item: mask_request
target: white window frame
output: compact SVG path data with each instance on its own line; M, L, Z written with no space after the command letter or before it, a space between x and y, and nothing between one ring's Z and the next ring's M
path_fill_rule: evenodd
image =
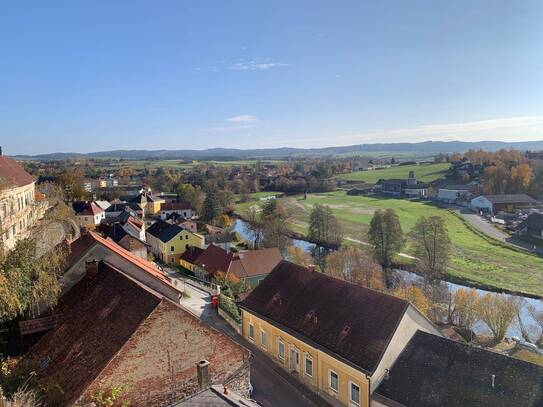
M339 374L335 371L331 369L329 369L328 372L328 385L329 389L336 393L339 393ZM337 389L334 389L332 386L332 372L337 378Z
M279 338L277 342L278 343L277 350L277 356L280 361L284 363L286 359L285 355L286 351L286 347L285 343L283 339ZM280 351L279 353L280 345L282 345L283 350L283 354L281 357Z
M268 347L268 334L265 330L261 328L260 337L261 347L265 349L269 348ZM262 340L265 339L265 341Z
M251 323L249 323L248 326L248 336L249 340L253 341L254 343L254 325Z
M304 356L304 374L308 377L312 378L313 376L314 367L313 360L312 356L310 354L306 353ZM311 374L308 373L307 368L307 361L310 361L311 363Z
M350 403L356 405L354 406L358 406L360 405L361 391L360 385L351 381L349 381L349 401ZM359 400L357 401L353 400L352 393L352 387L355 386L358 388L358 392Z

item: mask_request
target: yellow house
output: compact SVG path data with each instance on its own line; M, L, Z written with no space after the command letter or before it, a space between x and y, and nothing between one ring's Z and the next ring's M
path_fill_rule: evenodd
M371 399L371 395L413 335L420 330L440 336L440 331L407 301L340 280L283 260L251 293L240 305L242 316L242 333L244 337L262 350L275 362L292 374L293 379L298 380L334 406L367 407L376 405Z
M150 193L146 192L141 192L140 194L130 200L129 202L138 204L144 212L145 214L154 215L159 214L161 209L161 205L165 203L165 201L163 198L155 196Z
M179 264L180 256L190 247L195 247L202 248L204 245L204 236L194 233L175 224L171 224L162 220L158 220L149 227L146 231L146 241L150 246L151 252L157 256L163 262L171 264Z

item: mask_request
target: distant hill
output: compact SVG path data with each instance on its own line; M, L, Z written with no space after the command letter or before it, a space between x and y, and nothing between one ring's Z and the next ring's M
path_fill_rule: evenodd
M486 141L472 142L451 141L447 142L439 141L426 141L415 143L387 143L365 144L336 147L314 148L295 148L237 149L218 148L202 150L119 150L95 152L86 154L76 153L58 153L44 154L32 156L22 155L13 157L22 160L28 159L39 160L57 160L82 157L89 158L119 158L136 160L149 159L174 159L197 160L225 160L286 158L296 156L370 155L375 153L406 154L424 154L464 152L470 149L481 149L489 151L493 151L504 148L509 149L527 150L538 151L543 150L543 141L515 142Z

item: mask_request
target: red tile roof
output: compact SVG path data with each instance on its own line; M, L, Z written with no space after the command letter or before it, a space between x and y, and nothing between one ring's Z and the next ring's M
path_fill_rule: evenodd
M31 184L35 181L34 177L27 173L24 169L18 162L11 158L4 156L0 156L0 178L6 179L8 183L16 186L20 187Z
M109 238L106 239L93 232L89 232L85 234L71 244L71 251L67 263L69 268L75 264L88 250L96 244L100 244L151 275L156 278L169 285L177 290L167 277L154 265L148 261L141 258L130 252L119 245Z
M194 264L204 269L209 273L214 274L218 272L227 273L231 263L233 257L232 253L228 253L221 248L211 244L204 251L196 260Z
M73 202L72 206L77 215L90 216L92 216L100 214L104 212L105 211L93 202Z

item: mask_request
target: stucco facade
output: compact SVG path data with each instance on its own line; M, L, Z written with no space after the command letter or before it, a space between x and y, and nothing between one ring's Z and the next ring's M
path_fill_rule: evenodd
M165 242L149 233L146 233L146 242L149 244L154 255L158 257L163 262L171 264L179 264L180 257L188 247L192 246L202 248L204 245L204 236L183 229L169 240Z
M375 401L371 401L371 395L384 378L386 372L393 364L418 329L441 337L439 330L413 306L409 306L404 314L379 363L374 372L365 372L354 367L340 357L309 343L289 333L285 330L242 308L242 336L262 349L277 363L295 377L333 405L355 407L376 407L382 405ZM331 387L331 372L336 373L338 382L337 391ZM312 376L306 373L306 358L312 361ZM284 343L284 358L279 358L279 343Z
M352 367L339 358L305 342L282 330L245 310L242 310L242 330L243 336L267 353L273 360L299 380L333 405L356 407L370 407L370 379L366 373ZM337 386L333 385L331 377L332 373L337 376ZM284 357L280 356L280 349L284 345ZM251 329L253 333L253 338L251 338Z
M33 182L27 185L18 187L8 187L0 193L0 239L7 250L12 249L17 241L22 238L27 237L30 229L36 222L40 216L40 211L35 201L35 183Z

